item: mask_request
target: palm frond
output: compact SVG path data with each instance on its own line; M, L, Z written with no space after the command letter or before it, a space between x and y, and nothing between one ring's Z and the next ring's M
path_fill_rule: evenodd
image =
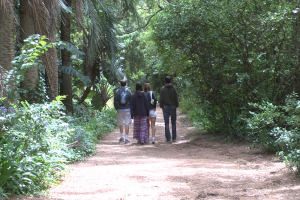
M117 39L114 33L114 25L116 21L114 16L109 9L105 7L101 0L95 0L94 2L90 0L83 0L83 8L85 15L90 19L89 36L89 41L87 53L88 58L87 59L88 63L93 63L95 57L97 57L97 53L103 48L107 48L114 49L117 47Z
M91 86L92 84L92 83L89 77L84 75L78 71L74 68L70 66L60 66L59 69L60 72L71 75L72 76L74 76L79 77L82 82L87 86Z
M59 8L63 10L68 13L72 13L72 9L70 7L66 6L65 1L66 0L57 0L57 5L59 5ZM76 2L78 2L77 0Z
M85 53L79 50L76 46L71 43L64 41L63 40L59 46L61 49L65 49L70 52L74 54L75 57L72 58L79 59L84 59L84 57Z

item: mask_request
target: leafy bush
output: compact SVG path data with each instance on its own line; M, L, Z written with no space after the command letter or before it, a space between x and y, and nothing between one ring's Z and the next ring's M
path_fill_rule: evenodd
M275 139L274 135L269 134L273 128L277 126L281 119L283 115L283 114L280 110L279 106L276 106L271 103L267 102L263 102L262 104L251 104L255 110L258 110L255 112L249 111L249 112L252 116L251 118L247 119L246 120L248 125L247 127L248 133L246 139L247 140L253 142L255 143L253 144L260 144L261 146L262 147L267 149L276 151L278 148L275 143Z
M300 102L297 94L294 93L286 97L285 105L276 106L272 104L267 102L263 102L262 104L251 104L258 110L255 112L250 112L252 115L252 117L246 120L248 124L248 128L249 132L248 139L256 144L260 144L264 148L268 150L277 151L277 154L281 156L285 160L287 165L296 166L299 172L300 166L300 132L299 128L300 122Z
M73 117L65 115L61 110L64 110L63 105L59 98L51 103L28 105L30 104L23 102L23 107L15 108L14 112L8 114L0 119L0 124L2 127L0 138L0 197L5 198L10 194L35 194L42 191L52 185L57 184L59 179L62 175L67 163L82 160L87 156L95 152L95 146L99 139L104 133L113 129L116 125L116 113L114 110L106 109L101 112L89 110L84 110L82 115ZM69 149L68 144L78 141L80 145Z
M13 64L13 69L6 73L4 77L5 77L6 92L11 100L19 99L17 100L26 99L30 103L41 103L47 100L46 92L45 81L41 73L44 68L41 57L48 49L56 45L54 42L49 44L46 42L47 36L41 36L36 34L30 36L24 40L25 44L22 47L21 54L14 59ZM31 86L27 86L25 89L20 87L22 81L24 81L26 71L33 66L39 67L39 72L41 76L40 77L37 83L37 86L33 88Z
M194 127L202 128L206 130L208 130L210 125L209 121L207 119L205 114L199 106L195 105L195 103L192 103L196 106L191 107L191 103L194 101L192 99L184 95L182 95L180 99L181 99L180 104L181 111L187 113L188 117L192 122Z

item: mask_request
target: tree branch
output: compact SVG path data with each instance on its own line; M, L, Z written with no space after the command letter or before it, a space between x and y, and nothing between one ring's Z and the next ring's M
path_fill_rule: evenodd
M160 9L150 17L145 25L137 28L137 29L127 32L121 35L119 36L121 36L125 35L130 34L139 30L142 29L146 28L149 24L152 18L157 15L157 14L163 10L164 10L158 3L158 6Z

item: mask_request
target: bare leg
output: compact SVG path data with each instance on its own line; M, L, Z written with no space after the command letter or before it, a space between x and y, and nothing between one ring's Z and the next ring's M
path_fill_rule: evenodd
M156 117L152 117L151 119L150 117L151 123L152 137L155 137L156 127L155 128Z
M129 125L125 125L125 133L128 137L129 131Z
M124 133L123 130L123 125L121 125L119 126L120 132L120 134Z
M119 142L124 142L124 134L123 129L124 131L123 126L124 125L119 125L120 133L120 137Z

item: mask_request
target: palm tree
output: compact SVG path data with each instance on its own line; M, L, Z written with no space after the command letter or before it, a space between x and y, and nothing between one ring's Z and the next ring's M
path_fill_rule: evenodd
M61 72L60 95L66 95L66 99L63 102L66 107L67 112L69 112L73 113L73 103L72 99L73 95L72 88L72 76L69 74ZM71 28L71 13L65 11L61 13L62 18L61 23L61 40L69 43L71 42L70 38ZM66 49L62 49L61 52L62 66L65 66L70 67L70 54L68 50ZM65 0L66 6L71 7L72 3L72 0Z
M59 93L58 80L58 65L57 50L54 46L53 48L47 49L49 50L45 53L44 62L47 75L46 79L48 84L48 88L47 92L49 97L49 100L53 100L57 97ZM47 21L48 19L48 29L46 29L44 33L42 31L42 33L48 37L50 43L52 43L56 42L57 22L59 10L59 4L62 3L60 0L48 1L50 0L43 0L46 8L48 12Z
M11 70L12 68L12 62L14 58L15 54L15 45L14 41L15 25L14 6L12 1L10 0L0 0L0 65L6 70Z
M20 0L20 10L21 40L22 41L31 35L35 34L46 35L50 42L56 42L55 33L56 35L56 11L58 7L58 0L54 1L42 0ZM58 94L58 68L57 55L56 48L50 48L45 54L43 59L46 73L47 92L50 100L53 100ZM30 93L28 90L28 86L34 91L37 85L39 78L39 71L38 66L34 66L26 70L24 81L21 84L21 88L26 89Z
M130 11L135 12L133 1L125 0L120 1L119 3L115 1L109 1L93 0L95 1L87 0L82 0L81 3L84 13L85 14L80 14L80 12L76 12L77 16L86 16L90 19L90 23L87 28L84 27L80 18L77 18L77 23L82 29L84 38L83 39L83 51L85 54L84 65L84 71L85 75L89 77L92 82L92 86L87 86L86 89L81 97L80 102L83 102L86 98L91 90L92 87L96 87L94 83L97 77L101 81L100 72L111 72L107 75L110 80L115 76L118 70L115 65L115 55L118 47L118 43L115 31L118 20L114 14L114 12L120 10L121 16ZM80 11L80 9L76 9L76 11Z
M28 38L31 35L35 34L34 20L32 15L30 13L30 7L31 7L28 0L21 0L20 3L19 13L20 17L21 33L20 31L21 44L24 45L24 40ZM33 66L26 70L24 79L21 84L21 88L28 91L29 87L33 89L31 90L35 90L38 82L39 76L39 70L37 65Z

